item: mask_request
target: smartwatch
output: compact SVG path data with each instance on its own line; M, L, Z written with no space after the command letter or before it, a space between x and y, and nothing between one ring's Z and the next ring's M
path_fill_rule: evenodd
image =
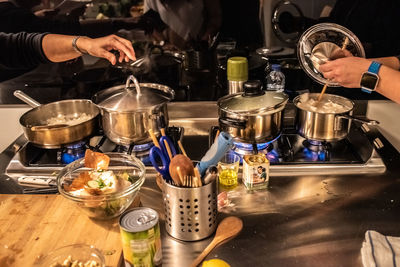
M370 65L367 72L363 73L361 79L360 86L362 91L367 93L371 93L376 90L379 80L379 78L378 73L381 66L381 64L375 61L373 61Z

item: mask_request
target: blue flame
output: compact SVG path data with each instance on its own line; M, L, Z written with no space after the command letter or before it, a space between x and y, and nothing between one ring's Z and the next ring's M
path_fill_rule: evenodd
M327 152L325 151L318 151L316 152L311 150L307 148L304 148L303 151L304 154L307 160L308 158L311 161L326 161L327 157Z

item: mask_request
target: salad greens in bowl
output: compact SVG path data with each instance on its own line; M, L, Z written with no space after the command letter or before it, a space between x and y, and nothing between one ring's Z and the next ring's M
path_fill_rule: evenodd
M103 220L117 217L131 205L145 179L145 168L142 162L134 156L120 153L100 153L87 150L84 158L76 160L63 168L57 177L57 183L60 194L76 203L90 218Z

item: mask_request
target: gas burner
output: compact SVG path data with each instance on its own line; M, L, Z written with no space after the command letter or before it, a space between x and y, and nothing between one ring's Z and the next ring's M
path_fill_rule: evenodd
M133 155L139 159L146 165L152 164L151 163L149 158L150 150L154 145L151 141L149 143L137 145L132 145L134 144L128 145L118 145L114 148L113 152L124 153L131 155Z
M308 149L314 152L325 151L326 151L330 150L332 146L330 143L322 141L312 140L304 140L303 142L303 146Z
M87 142L85 141L80 141L78 142L73 144L67 145L61 149L61 155L60 159L61 163L66 164L68 164L76 160L84 157L87 145L86 146Z
M308 160L313 161L320 161L324 162L325 161L329 161L330 157L330 151L332 146L330 143L313 140L304 140L303 143L304 148L303 151L304 155Z
M242 155L253 154L254 149L253 148L253 144L244 143L238 142L234 142L235 149L233 150L238 153ZM271 143L272 142L270 142L266 143L263 143L255 144L258 152L263 153L264 149L267 153L268 147Z
M151 142L148 143L139 145L134 145L133 150L136 153L146 151L148 151L155 145Z
M273 142L277 139L274 140L266 143L250 144L246 143L234 142L234 147L233 152L238 155L239 155L241 159L241 164L242 162L244 154L245 155L251 155L257 153L265 154L268 159L272 162L279 162L279 152L277 152L274 148ZM254 145L255 146L257 150L254 149Z

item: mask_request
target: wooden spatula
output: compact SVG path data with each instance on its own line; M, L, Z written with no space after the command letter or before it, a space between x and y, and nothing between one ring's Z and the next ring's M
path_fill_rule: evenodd
M243 223L241 219L237 217L232 216L224 219L220 222L217 228L215 237L212 241L203 251L193 262L190 267L197 267L208 254L218 245L222 243L222 242L232 238L239 234L243 227Z

